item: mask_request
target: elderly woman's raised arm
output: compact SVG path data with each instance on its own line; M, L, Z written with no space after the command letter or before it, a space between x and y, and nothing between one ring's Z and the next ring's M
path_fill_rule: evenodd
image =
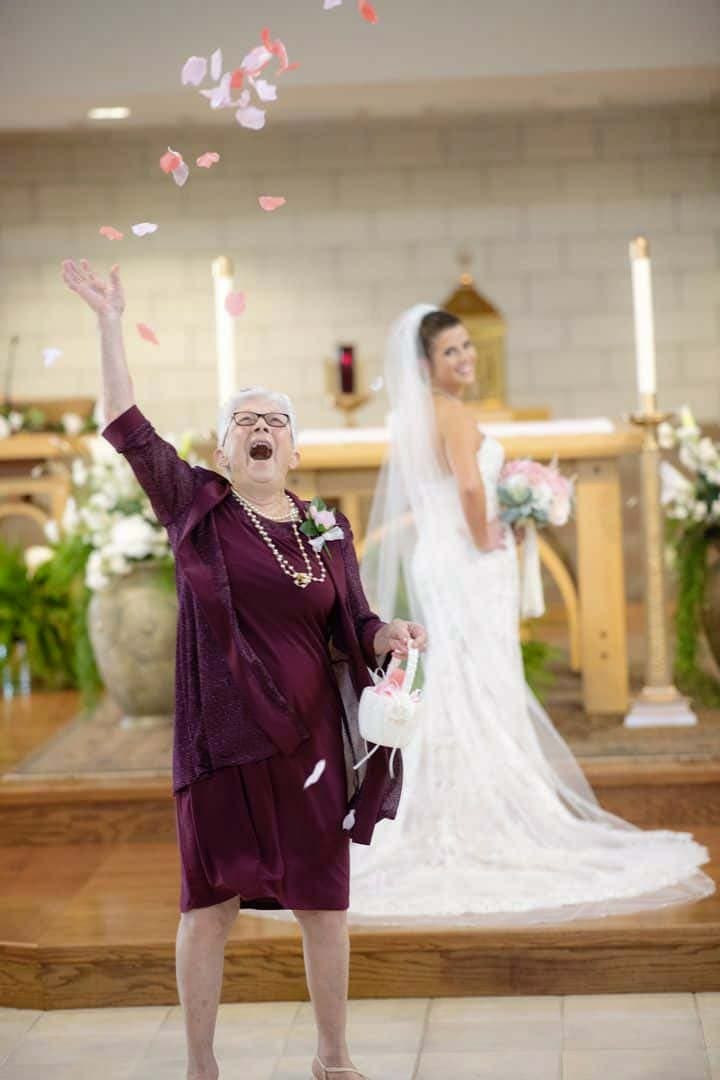
M113 266L106 281L93 272L86 261L65 260L62 265L62 274L67 286L84 300L97 317L101 348L102 389L101 394L102 410L106 424L102 434L129 462L140 484L147 494L159 521L166 526L179 518L191 501L195 487L194 470L180 458L173 446L161 438L136 405L132 380L126 361L122 327L125 300L117 266Z

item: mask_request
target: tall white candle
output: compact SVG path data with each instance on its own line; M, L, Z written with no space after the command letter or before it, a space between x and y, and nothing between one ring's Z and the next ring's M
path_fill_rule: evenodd
M637 378L638 391L640 395L655 395L657 391L656 362L653 313L651 271L648 240L643 237L636 237L630 244L634 314Z
M235 321L225 308L226 297L232 292L234 271L232 260L226 256L220 256L213 261L212 268L214 287L217 362L218 370L218 395L220 407L224 404L236 388L235 353Z

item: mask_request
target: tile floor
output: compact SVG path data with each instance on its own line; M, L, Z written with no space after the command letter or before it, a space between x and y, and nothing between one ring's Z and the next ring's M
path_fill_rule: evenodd
M679 994L549 997L371 1000L350 1003L351 1044L358 1064L374 1080L720 1080L720 993ZM184 1080L184 1045L181 1014L177 1006L46 1012L0 1009L0 1080ZM308 1080L313 1046L312 1016L308 1004L278 1003L221 1006L216 1044L222 1080Z

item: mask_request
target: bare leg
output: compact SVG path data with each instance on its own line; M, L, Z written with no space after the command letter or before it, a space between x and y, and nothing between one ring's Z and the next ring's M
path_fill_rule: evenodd
M346 1034L349 958L349 939L346 911L294 911L302 930L307 983L314 1009L318 1034L317 1057L327 1066L352 1067L346 1040ZM360 1073L346 1073L343 1080L358 1080ZM321 1071L314 1074L323 1080Z
M188 1055L187 1080L217 1080L219 1071L213 1050L214 1035L222 984L225 942L239 910L239 898L233 898L221 904L192 910L181 915L176 942L176 971L179 994L184 1013Z

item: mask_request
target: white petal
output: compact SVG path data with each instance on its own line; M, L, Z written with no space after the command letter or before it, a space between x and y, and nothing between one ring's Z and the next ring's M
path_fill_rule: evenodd
M184 64L181 74L181 80L183 85L192 85L197 86L204 80L207 69L207 59L196 56L191 56Z
M43 349L43 355L45 367L51 367L62 354L62 350L58 348L51 347Z
M277 89L276 85L268 83L265 79L250 80L257 93L259 100L263 102L277 101Z
M336 8L342 4L343 0L324 0L324 10L330 10Z
M266 117L265 111L252 106L238 109L235 115L238 123L244 127L253 130L260 130L265 127Z
M222 73L222 65L223 59L222 54L222 50L219 48L212 53L210 61L211 78L217 81L220 77Z
M132 225L132 231L136 236L141 237L156 232L159 225L148 222L142 222Z
M354 809L351 809L344 819L342 825L343 830L347 831L351 831L355 824L356 818L356 813Z
M306 789L318 782L324 772L326 767L326 762L324 758L318 761L309 777L307 779L304 784L304 789Z
M183 160L181 163L171 174L176 184L181 187L184 185L188 178L189 174L189 169L186 163Z

